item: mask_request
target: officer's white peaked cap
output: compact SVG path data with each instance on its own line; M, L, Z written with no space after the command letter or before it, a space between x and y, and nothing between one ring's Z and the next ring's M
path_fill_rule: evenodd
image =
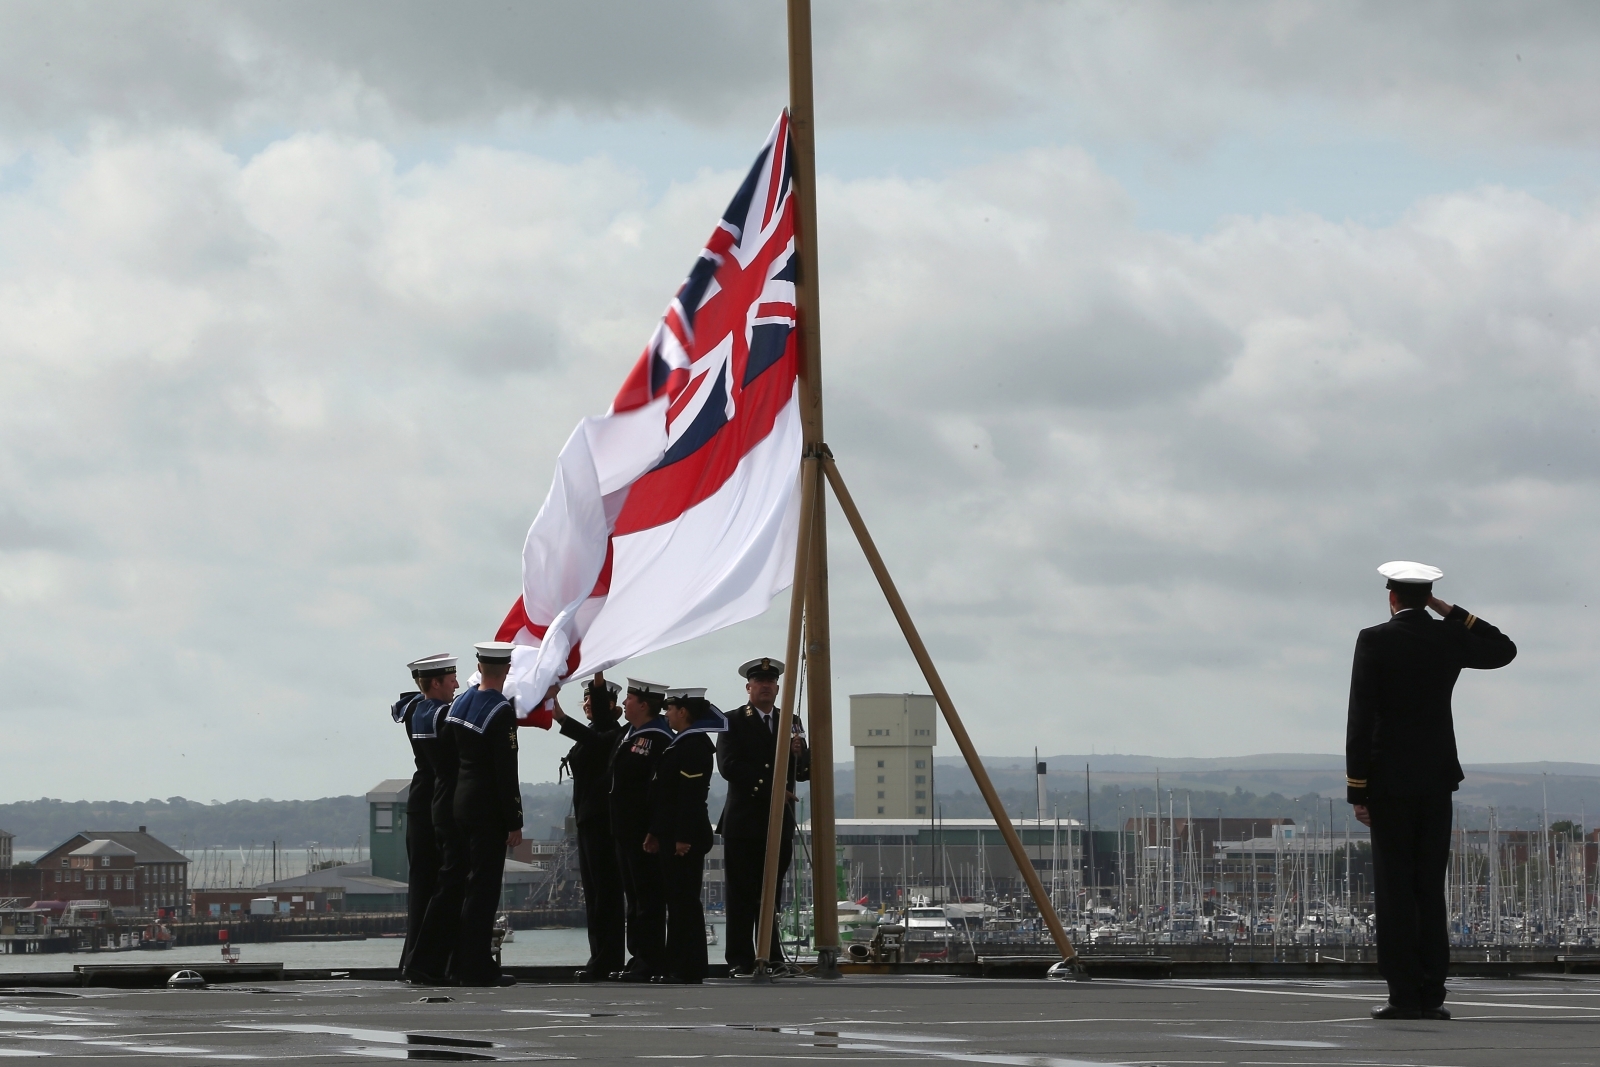
M748 679L752 672L762 672L781 676L784 670L784 663L780 660L765 657L761 657L744 663L738 668L738 672L741 677Z
M1392 561L1377 568L1378 572L1391 582L1407 584L1430 584L1444 577L1442 570L1432 566L1410 561Z
M456 658L449 654L436 654L417 659L407 664L407 669L415 675L424 673L435 674L449 673L456 669Z
M629 678L627 682L627 691L642 695L665 696L668 690L665 684Z
M510 663L512 656L512 651L516 646L509 642L493 641L474 644L478 661L482 663Z
M704 699L706 687L692 687L690 688L676 688L668 689L665 695L668 700Z

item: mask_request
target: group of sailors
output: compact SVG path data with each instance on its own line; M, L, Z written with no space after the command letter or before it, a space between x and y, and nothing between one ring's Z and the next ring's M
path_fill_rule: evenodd
M441 653L408 663L419 690L402 694L391 709L394 720L405 726L417 764L407 800L406 843L409 863L408 924L401 959L402 978L415 984L481 986L510 985L491 949L507 850L521 843L523 816L517 762L517 723L513 704L501 691L510 668L512 645L501 641L476 644L478 679L457 695L456 658Z
M583 685L583 722L567 714L551 692L552 717L574 745L562 763L573 779L580 876L584 890L590 956L577 980L698 984L707 974L706 928L701 901L704 859L718 834L723 838L726 906L725 956L733 976L753 974L772 789L781 780L785 794L779 856L779 884L792 861L797 783L810 780L810 753L798 719L793 719L784 773L774 774L779 717L775 704L784 663L764 656L740 666L749 702L727 714L706 699L704 688L677 688L630 678L625 688L597 674ZM417 762L407 805L408 927L400 964L403 979L416 984L511 985L491 949L506 855L520 841L523 818L517 763L517 718L513 702L502 693L514 646L503 641L476 644L478 675L457 695L456 659L443 653L407 664L419 689L401 695L391 713L406 729ZM713 770L728 782L727 802L715 829L709 818L707 801ZM764 960L783 968L776 915Z
M590 955L577 980L698 984L707 971L706 935L701 899L704 859L718 834L724 840L726 913L725 953L732 975L752 974L756 960L755 944L777 737L776 699L783 662L765 657L741 665L749 702L726 715L706 699L704 688L675 688L630 677L625 688L596 675L585 687L582 723L556 706L555 718L574 745L563 762L573 779L581 880L584 888ZM789 746L779 880L791 862L796 782L809 780L809 751L797 722ZM709 820L707 799L714 769L729 782L727 803L715 829ZM776 963L781 959L775 931L765 958Z

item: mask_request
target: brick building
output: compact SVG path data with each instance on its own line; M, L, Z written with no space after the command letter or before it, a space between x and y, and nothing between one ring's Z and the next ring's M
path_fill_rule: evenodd
M188 859L141 828L136 831L82 831L43 855L37 863L42 895L54 899L113 899L109 894L120 867L99 866L99 861L121 855L116 853L93 853L94 865L83 862L90 854L79 855L80 849L98 842L111 842L132 852L131 868L136 887L129 905L143 912L181 918L187 917L189 910L187 873ZM90 878L95 888L91 891L87 885Z

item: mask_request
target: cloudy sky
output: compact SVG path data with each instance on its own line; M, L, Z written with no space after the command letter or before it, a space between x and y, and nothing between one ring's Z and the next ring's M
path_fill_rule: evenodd
M1386 613L1377 563L1421 558L1448 572L1438 591L1503 626L1523 650L1513 666L1459 687L1458 730L1467 760L1600 760L1594 651L1600 635L1600 187L1600 10L1584 4L1038 3L816 4L820 264L828 437L982 750L1200 755L1340 750L1352 638ZM786 99L783 3L67 3L0 3L0 662L6 678L3 798L305 797L354 792L406 771L408 752L386 713L409 658L487 639L519 590L519 548L571 425L604 409ZM838 720L848 693L924 689L837 513L832 518ZM785 600L759 619L633 666L739 703L735 663L781 650ZM525 736L523 778L553 779L560 739Z

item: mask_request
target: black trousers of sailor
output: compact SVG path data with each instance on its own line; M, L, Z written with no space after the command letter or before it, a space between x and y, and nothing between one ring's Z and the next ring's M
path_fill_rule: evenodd
M501 899L507 837L503 828L476 828L464 835L467 855L465 884L457 937L448 977L467 985L491 984L500 977L501 970L491 951L494 924Z
M665 959L665 972L685 982L700 982L706 977L708 963L704 915L701 899L704 870L704 852L693 850L679 857L672 845L662 844L660 856L663 888L667 911Z
M413 966L413 959L423 927L427 908L437 886L441 858L429 812L413 815L408 810L406 824L406 844L408 868L407 919L406 933L400 960L402 974Z
M624 969L626 908L623 877L619 867L615 842L605 822L598 822L593 825L579 825L577 834L580 875L583 887L590 954L586 967L591 972L604 975Z
M435 836L440 857L435 886L428 902L415 947L407 964L402 967L404 977L426 980L440 980L451 971L451 959L458 940L463 901L466 888L469 858L467 839L453 832L439 832L436 828Z
M1445 979L1449 961L1448 918L1444 893L1452 818L1451 793L1439 792L1426 795L1372 798L1367 805L1371 816L1379 970L1389 986L1389 1002L1404 1009L1431 1009L1445 1001Z
M724 837L725 889L726 898L725 959L734 972L752 972L757 956L755 941L758 927L766 847L766 838L742 837ZM780 942L777 910L781 910L782 885L792 860L793 844L792 835L784 834L779 854L778 891L770 946L766 958L770 963L784 959Z
M630 840L615 840L617 861L622 874L626 900L626 942L629 959L625 967L627 971L653 976L664 973L666 911L658 856L645 853L642 846L646 831L642 829Z

